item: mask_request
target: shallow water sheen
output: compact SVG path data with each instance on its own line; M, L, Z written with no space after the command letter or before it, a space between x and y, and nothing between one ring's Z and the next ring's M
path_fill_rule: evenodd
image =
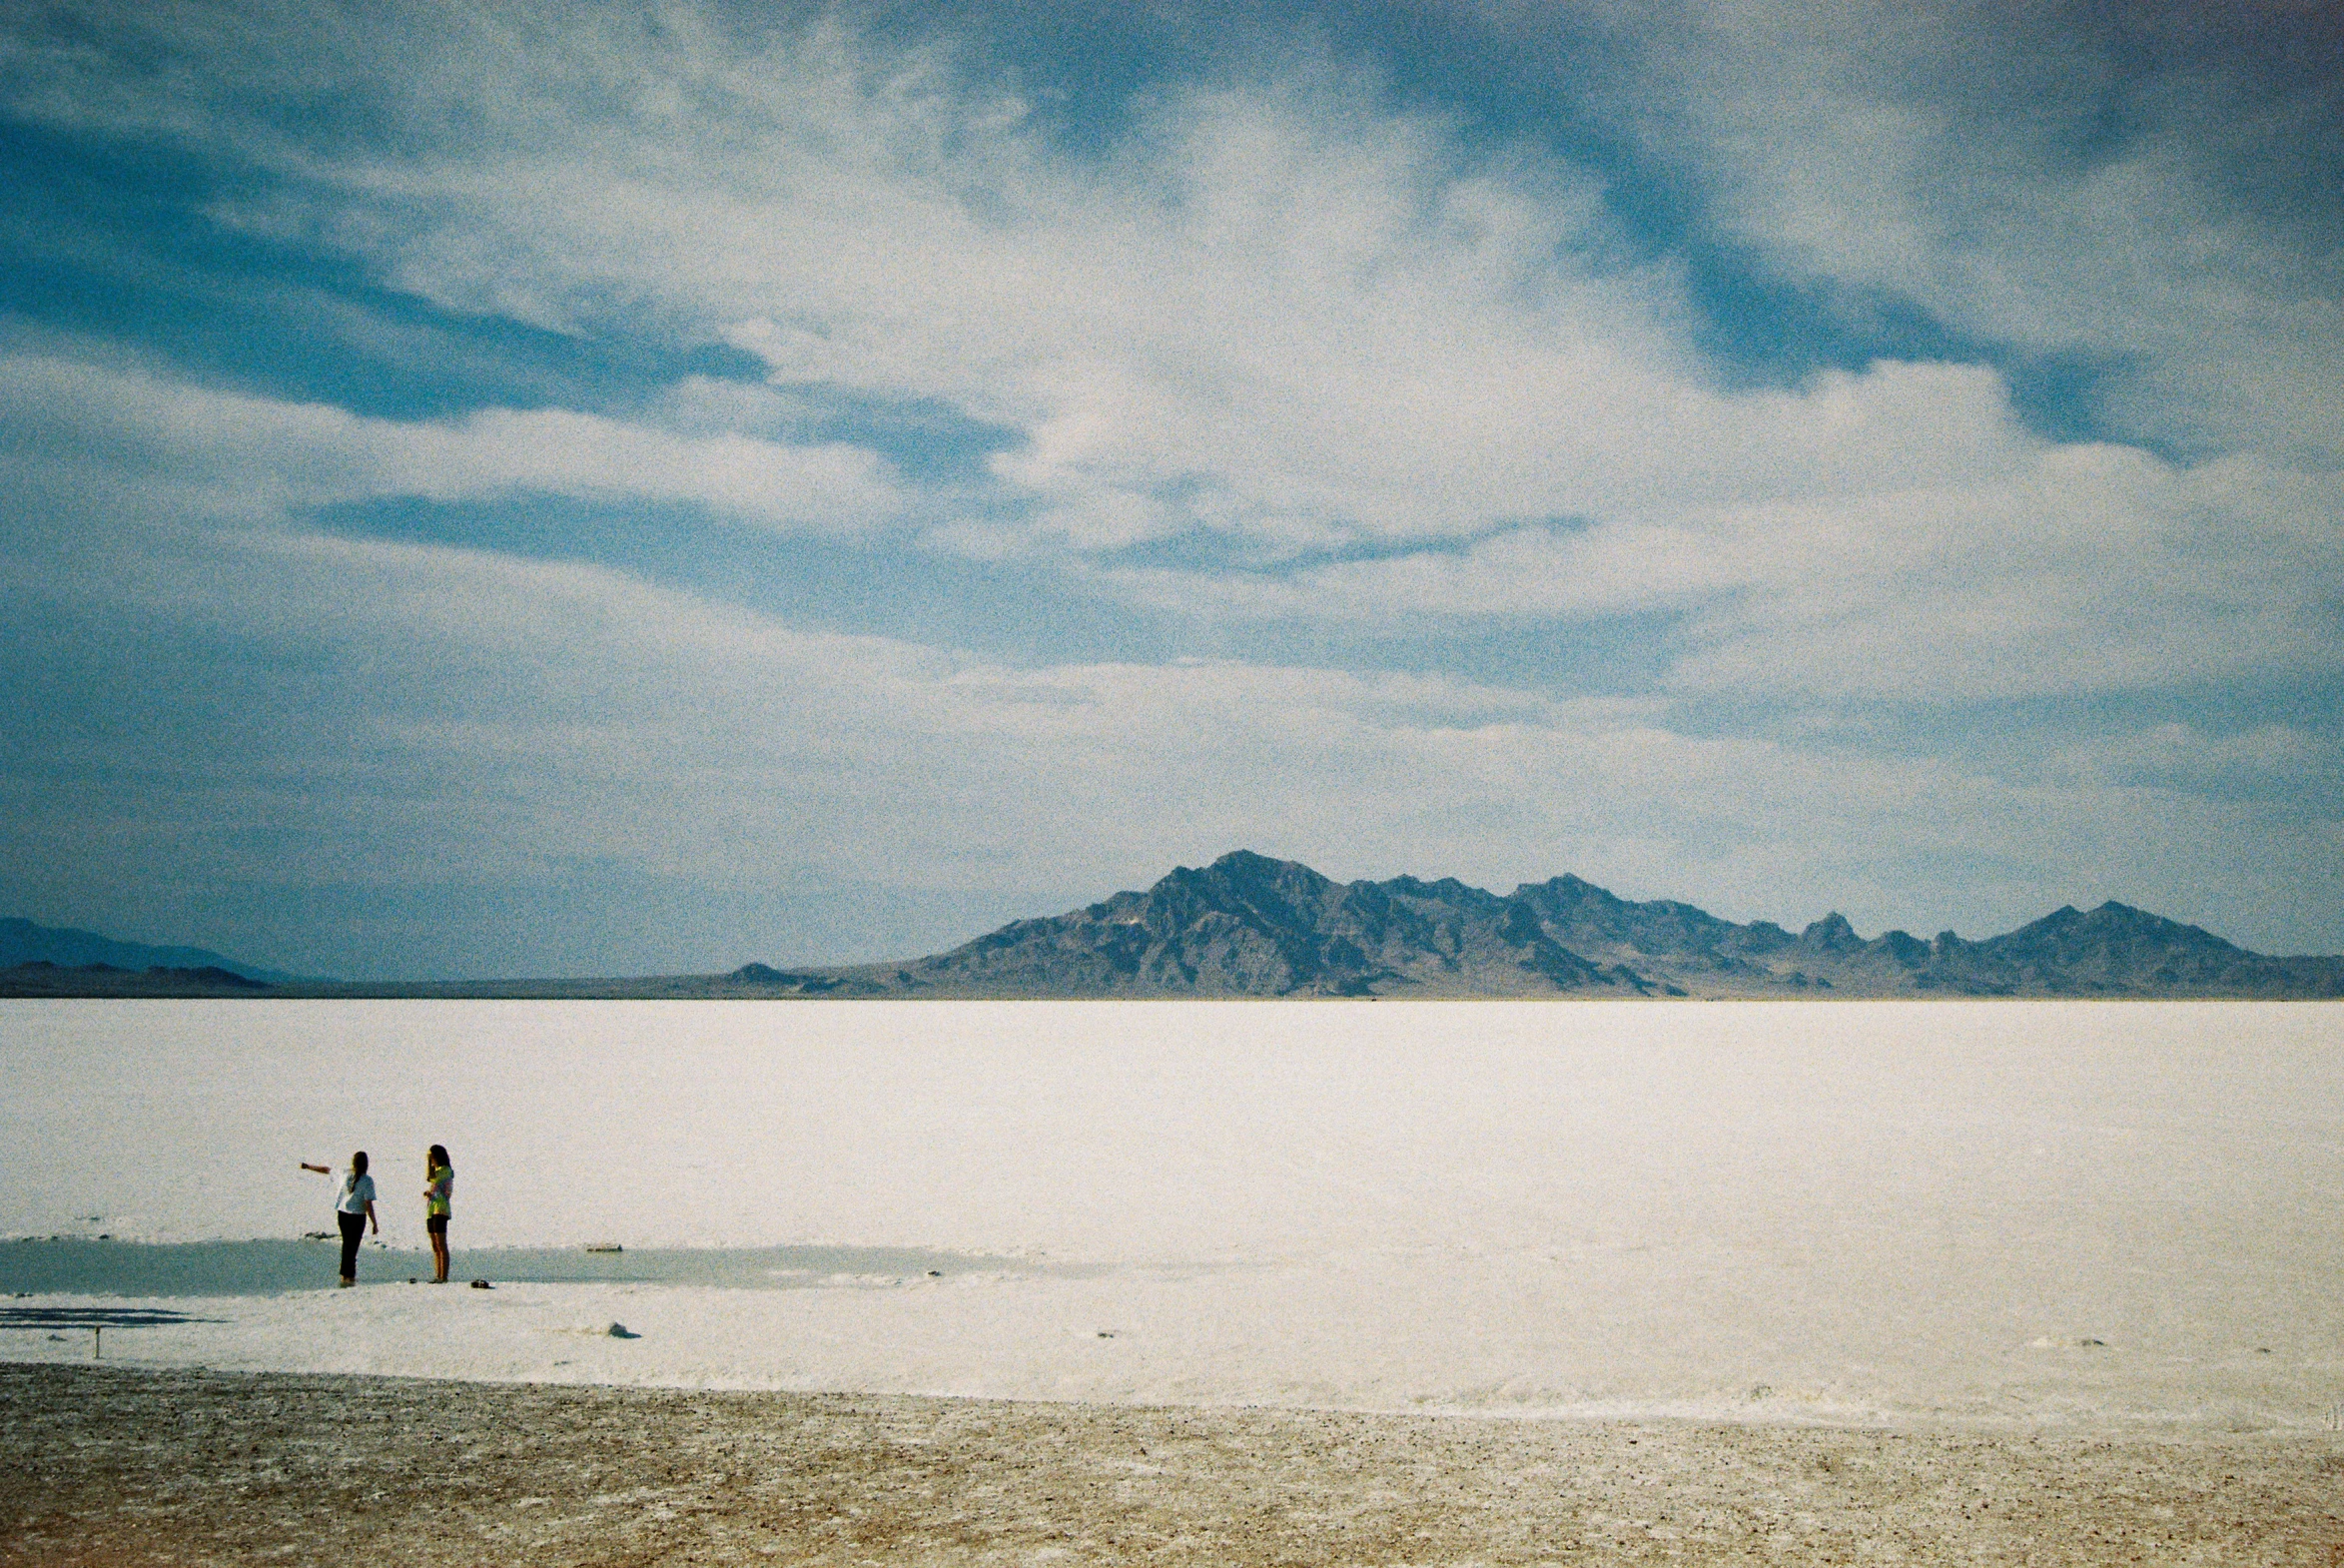
M640 1248L615 1252L549 1248L467 1249L450 1257L454 1281L652 1283L749 1288L796 1288L848 1284L896 1284L913 1277L945 1278L976 1271L1033 1271L1016 1260L914 1249L800 1246L760 1248ZM51 1237L0 1241L0 1294L65 1294L146 1297L257 1295L336 1286L340 1245L332 1239L215 1241L164 1243ZM362 1283L429 1280L433 1262L427 1252L370 1244L362 1248L358 1265Z

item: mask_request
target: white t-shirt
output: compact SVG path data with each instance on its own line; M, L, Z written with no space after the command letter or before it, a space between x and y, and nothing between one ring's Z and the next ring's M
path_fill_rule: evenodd
M376 1199L376 1186L371 1175L352 1176L346 1173L336 1206L338 1211L362 1215L366 1210L366 1205Z

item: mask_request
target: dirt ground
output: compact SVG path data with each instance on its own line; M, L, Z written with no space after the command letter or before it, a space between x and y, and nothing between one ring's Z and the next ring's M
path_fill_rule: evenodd
M441 1382L0 1363L0 1564L1510 1564L1592 1562L2310 1564L2344 1568L2344 1440L2325 1433L2102 1436L1407 1417L1317 1411L1158 1408Z

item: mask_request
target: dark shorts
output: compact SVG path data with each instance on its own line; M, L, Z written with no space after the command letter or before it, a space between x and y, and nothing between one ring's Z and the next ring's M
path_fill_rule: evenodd
M425 1225L427 1233L443 1235L447 1229L449 1215L443 1214L426 1215Z

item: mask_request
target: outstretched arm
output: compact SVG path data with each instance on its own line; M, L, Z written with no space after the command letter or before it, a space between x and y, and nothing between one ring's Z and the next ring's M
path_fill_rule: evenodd
M316 1165L305 1162L300 1162L300 1168L305 1171L323 1175L332 1175L330 1168L322 1165Z

